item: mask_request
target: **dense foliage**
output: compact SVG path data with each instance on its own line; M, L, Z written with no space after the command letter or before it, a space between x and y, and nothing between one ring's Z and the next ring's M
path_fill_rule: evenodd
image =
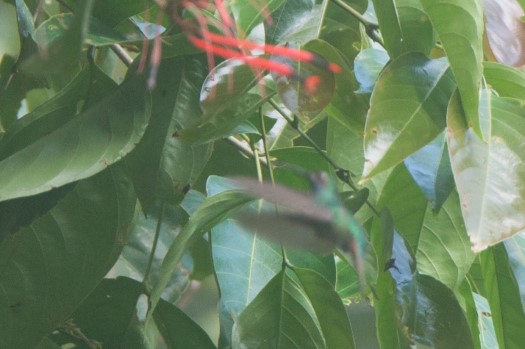
M236 60L216 58L212 67L207 56L188 42L188 30L180 23L208 23L213 31L220 27L222 1L178 1L174 7L148 0L51 1L4 0L0 5L0 348L139 348L258 348L406 348L413 344L427 348L521 348L525 342L525 289L525 242L519 233L525 228L525 75L518 69L495 62L515 62L495 45L505 46L505 23L484 23L498 16L485 15L482 0L293 0L225 1L225 8L234 18L237 38L308 50L341 67L338 75L309 63L278 57L270 59L295 67L296 78L269 74ZM225 177L246 176L277 183L309 194L311 190L298 172L326 171L336 184L346 207L366 230L365 279L360 282L352 261L341 251L323 255L289 247L302 233L282 232L291 243L280 246L238 224L239 209L258 210L260 204ZM306 88L304 77L319 76L315 92ZM197 317L194 304L199 304L213 315ZM298 219L304 226L320 224L309 216ZM267 219L270 230L277 226L277 216ZM213 291L216 287L221 295L216 307ZM313 235L312 250L322 237Z

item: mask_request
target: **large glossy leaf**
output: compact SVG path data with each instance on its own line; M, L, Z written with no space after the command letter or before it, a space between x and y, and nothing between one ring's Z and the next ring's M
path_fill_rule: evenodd
M68 317L97 285L114 263L119 254L125 240L133 215L136 200L132 193L130 182L117 167L113 167L80 183L48 213L39 218L29 226L21 229L1 244L1 284L0 305L3 309L0 319L0 338L1 346L14 348L32 347Z
M480 0L466 0L462 1L448 0L420 0L426 13L429 17L445 51L456 80L461 98L462 105L467 117L468 122L479 136L480 134L480 127L478 119L478 86L482 72L483 51L482 46L483 24L483 12Z
M452 193L439 213L435 214L406 170L401 166L391 174L381 195L380 205L387 207L391 212L397 231L409 242L418 263L417 268L419 272L433 277L453 289L458 288L473 263L474 255L469 247L469 242L459 209L459 201L456 193Z
M430 60L420 54L414 53L409 53L398 58L389 64L382 73L375 86L370 103L370 107L365 130L365 166L362 174L366 179L401 162L404 158L419 149L438 135L444 127L447 104L454 87L448 64L445 59Z
M130 152L142 136L150 116L150 97L145 93L144 84L140 78L133 77L125 82L109 96L51 133L44 136L0 162L0 200L34 195L90 176L101 171Z
M272 19L271 24L266 24L266 42L274 44L283 45L289 42L301 45L306 43L311 40L318 38L327 4L327 1L319 0L287 0L283 6L279 7L276 11L271 14Z
M134 224L126 245L123 249L121 254L107 277L124 276L138 281L148 287L156 283L158 279L159 269L166 252L173 242L180 227L184 224L187 218L182 208L164 203L152 208L147 217L138 207L135 215ZM189 286L192 269L192 262L189 256L184 256L178 268L174 271L167 287L162 295L165 300L173 303L177 302ZM144 278L156 237L155 253L151 262L149 273L147 279ZM156 234L158 228L158 236Z
M501 244L485 251L480 254L481 269L483 274L484 280L485 295L489 303L493 322L498 343L500 348L518 348L525 339L525 332L522 330L525 325L525 315L521 303L518 286L510 265L504 246Z
M355 346L351 327L341 300L334 289L333 284L314 271L307 269L294 268L294 271L313 306L320 323L327 348L354 348Z
M159 271L159 278L152 290L150 298L150 308L148 314L148 320L151 325L151 315L160 299L162 293L169 282L173 272L177 267L181 257L186 249L196 237L210 229L234 213L240 207L252 200L239 191L227 191L207 198L191 216L174 241L167 252Z
M391 243L387 239L377 241L374 245L382 244L384 249L382 257L387 259L378 261L380 265L386 263L385 271L389 273L393 283L394 297L396 304L398 326L405 328L410 340L424 346L435 348L474 348L467 321L452 291L442 284L431 277L419 274L415 269L415 262L401 237L395 231ZM391 334L384 339L389 339L395 343L399 343L397 347L406 347L406 343L396 337L396 333L387 325L383 324L383 328ZM385 300L380 302L385 303L384 311L392 316L392 310L391 298L384 294ZM379 282L383 276L379 277L378 284L379 289L386 287L384 292L392 290L391 281L383 280L384 287ZM392 246L391 252L385 249L388 245Z
M221 324L221 331L227 340L231 343L231 332L234 318L240 314L266 284L280 271L282 263L282 257L280 248L246 231L233 220L229 219L214 227L211 232L211 246L215 272L221 296L219 305ZM207 184L208 195L213 195L233 187L231 182L219 177L209 177Z
M101 101L96 98L103 94L109 93L117 87L106 75L94 66L87 66L71 81L60 91L41 105L12 124L0 142L0 159L4 159L30 145L39 139L60 128L77 114L78 103L83 102L83 109L87 109L95 103Z
M212 229L212 251L216 275L221 293L221 329L226 338L230 341L232 321L246 306L273 276L278 273L281 268L283 259L281 247L262 240L263 234L257 235L260 230L248 231L229 219ZM335 281L335 269L333 258L329 256L325 257L296 250L286 249L286 256L289 263L295 268L303 268L317 272L322 277L333 285ZM208 194L213 195L218 192L232 188L232 182L218 177L211 177L208 181ZM266 223L273 227L278 231L283 230L277 227L276 216L270 216L275 220ZM256 202L251 208L252 212L257 212L258 206Z
M447 139L452 167L461 202L461 207L467 230L474 250L479 251L525 229L525 117L525 108L515 100L490 96L488 129L484 130L488 136L486 142L482 141L472 128L468 127L461 111L458 98L452 98L447 118L448 130Z
M164 200L175 203L183 198L185 186L194 184L211 154L211 145L194 145L182 142L179 138L174 136L177 130L200 116L201 112L198 102L198 92L204 79L205 69L204 64L201 60L178 57L180 58L165 59L161 61L156 87L152 94L152 116L144 135L140 142L126 160L135 188L143 209L147 214L154 205L156 200Z
M124 277L120 277L116 279L104 279L82 304L72 317L73 322L80 330L92 343L99 342L105 347L134 347L143 342L143 337L141 334L140 324L136 315L136 307L139 296L145 292L144 286L139 282ZM63 345L67 343L61 343Z
M418 264L418 271L423 274L429 275L454 290L461 284L470 268L475 256L470 247L468 236L460 212L459 200L457 195L454 191L444 204L441 211L436 215L430 207L427 207L424 223L419 236L418 248L416 252L416 257Z
M268 346L274 348L287 348L291 347L304 348L326 348L326 342L323 336L322 329L312 304L303 288L284 271L274 277L242 313L236 322L234 329L234 335L233 348Z

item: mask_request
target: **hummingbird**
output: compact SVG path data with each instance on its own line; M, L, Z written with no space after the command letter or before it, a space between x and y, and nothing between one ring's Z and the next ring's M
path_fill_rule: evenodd
M328 254L338 249L344 257L349 257L358 275L361 287L365 285L363 262L367 246L366 230L345 206L338 193L335 182L324 172L313 172L306 175L311 189L311 194L290 189L284 186L267 183L261 183L254 179L248 178L233 178L234 183L250 196L263 199L271 203L278 205L278 209L271 212L264 211L259 213L247 212L241 214L237 218L242 225L262 236L280 243L286 246L293 247L321 254Z

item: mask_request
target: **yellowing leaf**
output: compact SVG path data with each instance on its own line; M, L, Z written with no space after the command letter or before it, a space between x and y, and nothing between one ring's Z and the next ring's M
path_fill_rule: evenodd
M484 143L471 128L467 126L456 94L452 99L447 117L448 131L447 138L452 168L460 198L463 217L474 251L481 251L525 229L525 107L515 100L491 96L490 101L490 125L487 131L488 139Z

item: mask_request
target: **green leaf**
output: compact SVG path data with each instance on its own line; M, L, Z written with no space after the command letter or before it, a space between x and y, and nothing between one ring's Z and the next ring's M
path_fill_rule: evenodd
M422 8L419 0L389 0L385 1L373 0L374 8L385 47L391 57L396 58L406 52L420 52L427 55L430 51L434 44L433 31L429 18Z
M0 142L0 159L4 159L28 146L32 143L64 125L77 111L77 103L85 97L89 89L92 78L101 78L102 73L95 67L85 67L76 77L54 96L41 105L12 124Z
M508 257L504 247L501 243L479 254L484 281L485 295L489 303L493 322L498 343L500 348L518 348L525 340L525 333L523 329L525 325L525 315L522 306L517 283L510 267Z
M525 309L525 244L525 234L517 234L505 241L505 245L508 255L511 267L515 276L520 290L520 294L522 303L522 307Z
M0 80L2 91L0 95L0 138L13 123L16 122L21 105L28 92L34 89L43 87L45 83L38 79L36 79L16 70L17 61L13 57L6 54L2 58L0 68Z
M403 42L403 35L401 25L397 16L396 5L394 0L373 0L374 9L378 20L378 23L385 46L390 56L394 58L399 56L404 52L402 44Z
M285 163L298 166L308 171L328 171L329 167L325 160L314 148L309 147L297 146L292 147L276 149L271 151L270 155L276 158ZM278 171L279 174L285 171ZM275 169L277 172L278 168Z
M255 235L248 232L230 218L214 227L211 232L211 242L212 254L215 272L221 296L219 306L219 312L221 323L221 331L228 341L231 342L231 333L234 319L238 316L268 282L280 271L283 258L279 247L264 240ZM233 188L231 181L221 177L209 176L207 183L207 195L215 195L226 190Z
M415 272L415 262L402 238L394 232L391 256L383 255L383 258L391 258L387 270L394 283L394 292L399 326L406 329L410 340L422 345L434 348L473 348L473 343L467 322L453 292L444 285L431 277ZM395 333L390 332L390 340L395 340ZM388 305L387 310L392 313L392 305ZM379 266L382 260L378 260ZM384 248L390 244L385 244ZM384 301L388 304L389 300ZM383 295L388 298L387 294Z
M211 238L212 254L216 276L221 296L219 307L219 313L221 321L221 331L230 342L233 319L240 314L266 284L279 272L282 262L282 256L279 247L264 240L255 235L248 232L232 220L226 220L212 229Z
M294 268L294 272L297 276L315 311L320 324L327 348L355 348L352 331L345 309L338 295L335 291L332 283L327 280L317 273L308 269Z
M375 288L377 295L377 300L374 307L376 316L377 338L381 348L390 348L394 349L407 347L407 340L398 325L398 318L394 294L395 294L395 285L389 273L385 272L383 267L392 257L394 229L391 214L386 210L382 210L379 219L374 218L371 231L371 243L375 250L377 259L378 269L378 273ZM410 280L412 274L410 270L403 270Z
M283 271L274 277L241 314L236 322L234 329L234 335L233 348L268 346L274 348L287 348L291 347L304 348L325 348L326 344L321 327L313 306L303 288Z
M24 72L39 76L44 75L56 74L63 75L76 69L81 59L81 51L84 40L88 36L89 21L95 0L88 0L74 4L74 12L75 16L70 26L64 31L62 25L56 28L62 35L51 42L46 42L43 46L39 47L39 52L37 52L23 62L21 68ZM34 36L38 31L33 32L33 38L36 39ZM55 29L54 25L47 29Z
M417 251L421 232L423 226L428 204L427 200L410 175L410 174L403 165L400 165L392 171L387 180L380 195L378 206L383 208L387 208L394 220L396 231L406 239L413 251Z
M396 14L399 18L399 22L402 36L401 39L403 41L397 44L403 47L403 52L420 52L428 56L434 44L434 32L429 18L423 9L420 0L395 0Z
M456 289L461 283L469 270L474 259L474 255L470 248L469 241L459 208L459 201L456 193L452 193L444 204L439 214L435 214L405 168L401 166L392 172L381 194L380 205L389 209L394 220L394 224L397 230L410 244L418 263L417 270L422 274L430 275L452 289Z
M460 285L456 294L458 300L461 304L467 320L472 336L475 348L482 348L481 344L480 333L479 319L476 306L476 303L474 299L474 293L467 278ZM493 347L495 346L484 346L487 348Z
M161 300L154 314L154 318L166 344L170 348L178 349L195 348L211 349L216 347L203 329L196 324L193 320L177 307L163 300Z
M0 162L0 201L37 194L90 176L101 171L130 152L141 137L149 119L150 109L150 101L141 79L134 78L128 80L108 97L51 133L39 139Z
M70 13L61 13L48 19L40 24L33 34L34 41L38 44L41 49L46 49L65 36L75 21L75 16ZM109 45L122 42L127 41L127 38L118 32L107 26L95 18L91 17L89 20L89 28L85 39L85 43L96 47Z
M233 14L237 27L243 35L248 35L254 27L263 22L271 20L270 14L287 2L284 0L265 0L256 2L248 1L234 1L229 3L229 7Z
M46 213L57 204L57 202L73 189L74 184L70 184L50 191L33 196L0 202L0 243L5 238L13 234L21 228L28 226L39 217Z
M248 65L240 64L235 60L226 60L217 66L208 76L202 87L201 100L202 116L199 121L187 126L175 135L182 141L197 144L204 144L231 135L238 125L255 114L263 102L259 94L249 93L250 89L262 78L260 71L255 76L253 70Z
M124 277L120 277L116 279L104 279L75 312L72 317L74 324L78 326L84 335L92 341L95 340L101 343L106 347L125 347L133 344L127 341L132 340L133 327L137 325L136 312L136 306L139 296L145 292L144 286L139 282Z
M428 206L419 238L418 248L416 252L416 258L418 262L418 271L423 274L429 275L438 280L453 290L457 289L464 279L474 261L475 255L471 250L469 241L460 211L460 207L458 196L454 191L444 204L441 211L436 215Z
M458 87L463 108L467 117L468 123L480 137L481 130L478 118L478 86L482 72L483 51L482 47L483 25L483 10L480 0L466 0L462 1L448 0L420 0L426 13L429 17L445 51Z
M150 307L147 322L151 322L151 313L155 308L159 300L162 293L169 282L171 277L177 266L184 252L191 242L199 235L210 229L222 221L235 212L235 210L253 199L247 198L246 195L238 191L228 191L207 198L199 208L195 211L179 233L166 254L159 271L159 279L152 289L150 299Z
M376 84L371 98L370 105L365 131L365 166L363 172L364 180L399 163L406 157L422 147L436 137L444 129L447 104L454 87L447 62L443 59L430 60L418 53L409 53L398 58L389 64L382 73Z
M461 207L466 226L474 251L480 251L496 243L525 229L525 117L524 119L525 107L517 101L491 95L488 108L489 116L486 142L482 141L472 128L468 127L460 108L459 99L456 95L451 101L447 118L448 130L447 139L452 167L461 203Z
M156 87L152 94L152 103L151 120L140 142L125 160L130 171L136 191L144 212L149 213L156 201L163 200L174 203L182 200L186 186L195 183L211 154L211 145L195 145L184 143L174 135L180 127L192 119L200 117L201 111L198 104L198 96L195 92L199 90L204 74L204 63L198 60L179 57L180 58L165 59L161 61Z
M96 286L116 261L125 240L133 216L136 200L132 193L130 182L116 166L77 184L74 190L68 194L52 209L27 227L21 229L0 245L1 265L0 280L3 292L0 296L1 311L3 315L0 319L0 342L2 347L21 348L33 347L46 335L68 318L70 315Z
M151 209L146 217L138 207L136 211L133 228L118 260L107 277L123 276L137 280L148 286L156 283L158 279L159 269L166 252L176 237L177 230L186 222L187 217L181 208L164 203ZM187 254L178 267L173 273L168 286L163 294L164 299L174 303L178 301L189 286L190 280L189 274L192 270L192 262ZM145 280L146 269L151 255L157 228L159 229L157 244L147 279Z
M144 11L154 3L152 0L105 0L96 2L93 11L93 15L105 23L110 26L114 26L124 20L132 16L140 13Z
M300 45L304 44L311 40L318 38L328 1L318 0L287 0L284 5L279 8L271 14L271 24L265 23L266 42L272 44L283 45L289 42Z
M484 62L483 67L483 75L491 89L495 90L500 97L510 97L520 99L524 99L525 91L525 74L518 70L504 65L492 62Z

